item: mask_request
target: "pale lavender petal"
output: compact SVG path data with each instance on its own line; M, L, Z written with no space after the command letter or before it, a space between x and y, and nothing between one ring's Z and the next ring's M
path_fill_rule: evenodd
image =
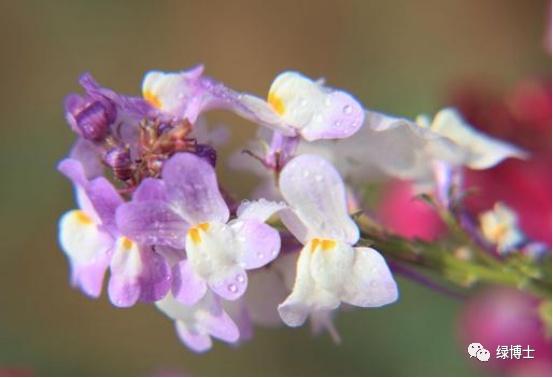
M238 328L234 322L230 317L225 311L220 311L222 312L214 316L207 317L203 320L202 325L212 336L221 340L232 343L238 341L240 334Z
M242 252L240 256L241 262L246 269L254 269L262 267L272 261L278 256L280 249L280 235L275 229L262 222L255 220L238 220L231 225L237 236L238 241L241 244Z
M175 325L176 331L179 338L185 345L194 351L198 353L202 353L208 351L212 346L211 336L195 331L189 330L183 322L177 321L176 320Z
M82 164L85 175L89 179L90 179L103 175L103 167L99 157L99 153L96 146L91 142L81 138L79 138L75 143L71 149L69 156L71 158L77 160Z
M77 159L67 158L58 163L57 169L73 183L73 185L84 187L88 182L83 166Z
M229 210L219 190L215 172L213 168L209 163L193 154L187 153L180 153L175 155L165 163L162 173L162 176L167 188L167 194L170 202L177 208L179 213L191 224L215 221L226 223L229 217Z
M188 224L178 215L172 210L166 202L157 200L151 200L139 202L134 201L122 204L117 210L116 215L116 220L117 226L120 232L141 244L152 245L163 245L179 249L183 249L185 245L185 241Z
M87 196L95 211L101 220L103 225L113 234L116 234L116 221L115 219L116 211L119 205L123 204L123 200L113 185L104 177L99 177L89 182L85 189Z
M151 178L145 178L140 184L133 194L133 201L137 201L158 200L165 201L166 199L165 186L163 181L159 179Z
M192 268L188 260L182 260L173 267L173 271L172 294L178 301L186 305L194 305L205 295L207 288L205 280L198 276Z
M112 304L118 307L131 307L137 302L140 297L140 283L136 280L129 280L126 276L118 274L114 274L113 270L108 285L108 295Z
M237 326L239 333L239 339L236 343L232 344L236 346L243 342L250 341L253 337L254 331L254 326L251 318L250 313L246 305L245 296L243 298L237 301L226 301L222 304L224 309ZM278 304L279 303L275 304L275 309Z
M77 287L86 295L95 298L99 297L101 293L105 273L109 264L109 259L106 253L105 257L96 259L92 263L84 265L72 264L71 273L71 282L73 286Z
M235 300L242 296L246 290L247 286L247 276L245 270L237 265L235 266L229 266L218 274L209 278L208 285L213 291L221 297L227 300Z

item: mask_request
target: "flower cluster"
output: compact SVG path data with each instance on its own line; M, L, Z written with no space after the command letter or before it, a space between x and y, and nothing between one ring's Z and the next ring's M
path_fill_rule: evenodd
M453 108L440 111L432 122L423 117L413 121L365 110L353 96L295 72L283 72L273 81L266 100L231 89L204 75L202 66L175 73L149 72L142 83L142 97L129 97L100 86L88 73L79 80L86 94L68 96L65 104L66 120L78 137L68 157L59 163L58 170L73 183L78 209L66 212L59 221L59 242L71 265L71 283L90 297L99 297L108 270L107 294L114 307L129 307L139 303L153 303L175 323L176 332L184 344L198 353L210 349L213 337L232 344L250 338L253 325L269 326L283 323L294 328L310 320L316 329L326 328L335 339L339 338L330 320L342 304L360 307L380 307L397 301L398 287L383 256L376 250L359 244L361 232L352 215L360 206L354 185L376 177L376 173L412 180L422 188L433 187L443 203L449 202L450 188L462 166L483 170L508 157L525 157L524 151L471 129ZM201 115L212 109L225 109L260 127L259 139L248 146L247 154L236 155L226 162L217 155L217 138L208 134ZM264 181L250 200L236 201L217 178L215 168L227 163L234 169L253 168ZM514 243L513 236L506 237L490 214L485 221L501 248Z

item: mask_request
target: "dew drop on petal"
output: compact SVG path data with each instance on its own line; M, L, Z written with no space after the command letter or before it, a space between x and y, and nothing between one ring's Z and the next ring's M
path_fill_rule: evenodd
M264 254L260 252L259 253L258 251L257 256L259 259L263 259L264 258Z
M353 110L351 106L352 105L347 105L343 107L343 113L347 115L351 114Z
M316 174L315 179L317 182L321 182L323 179L322 175L317 175Z
M245 282L245 278L242 274L238 274L236 277L236 279L239 283L243 283Z
M236 293L238 289L236 285L234 284L229 284L228 286L228 290L233 293Z

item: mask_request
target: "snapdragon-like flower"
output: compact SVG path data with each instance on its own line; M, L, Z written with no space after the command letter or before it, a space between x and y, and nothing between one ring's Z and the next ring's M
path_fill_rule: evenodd
M258 124L268 127L289 137L300 136L309 141L320 139L335 139L346 138L354 134L363 125L364 115L361 105L350 95L342 91L326 87L319 81L314 81L299 73L290 71L282 73L273 81L266 101L252 95L237 92L210 78L203 76L203 66L198 66L187 71L172 73L153 71L146 75L143 82L143 97L156 108L175 116L185 118L193 123L202 112L213 109L227 109Z
M290 326L301 326L311 313L336 309L343 302L362 307L378 307L394 302L398 296L397 286L382 256L375 249L362 247L352 247L359 240L359 229L347 213L346 196L344 185L338 172L328 162L314 155L302 155L290 161L281 172L279 184L282 195L292 210L283 212L281 218L289 229L304 245L297 262L297 272L293 290L286 300L277 308L284 322Z
M87 295L93 297L97 297L101 294L103 278L110 262L113 249L115 230L114 219L115 209L123 201L107 180L102 177L89 181L86 176L83 167L76 159L65 159L58 166L59 171L69 178L74 185L79 209L67 211L59 220L59 241L62 249L69 259L71 267L71 283L80 289Z
M229 221L230 212L218 188L215 172L212 166L204 160L192 154L181 153L174 156L163 165L162 180L145 181L140 185L156 185L156 197L146 201L132 201L121 206L117 212L117 225L128 235L146 244L153 245L163 245L178 249L186 249L187 258L179 262L173 269L174 278L172 291L175 298L185 304L192 305L199 301L206 293L208 287L220 296L229 300L235 300L245 292L247 285L247 276L245 270L259 268L276 258L280 249L280 239L278 232L264 223L273 213L282 209L284 205L266 201L246 203L239 207L236 219Z
M59 170L69 178L75 186L80 209L67 212L60 220L60 245L69 258L72 268L72 282L89 296L96 297L100 295L103 278L109 266L111 275L108 285L108 294L113 304L120 307L132 306L138 301L151 302L161 299L169 289L171 280L169 268L164 258L149 247L140 245L120 233L115 223L116 209L124 202L113 186L102 176L89 181L86 179L82 165L77 160L67 159L60 163Z
M496 203L492 210L487 211L480 215L480 225L482 233L487 240L497 246L498 252L504 254L511 251L522 243L525 239L524 235L518 226L518 222L517 215L508 207L501 203Z

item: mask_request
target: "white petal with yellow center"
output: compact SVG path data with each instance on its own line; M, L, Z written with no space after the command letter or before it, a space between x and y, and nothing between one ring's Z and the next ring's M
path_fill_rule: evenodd
M91 216L81 210L71 210L62 216L59 223L59 241L64 252L74 261L78 264L85 264L94 262L95 258L105 252L112 246L112 238L106 233L101 231Z
M167 112L173 112L178 110L182 103L185 88L184 86L186 76L182 73L166 73L158 71L151 71L145 75L142 85L142 94L144 99L154 107Z
M228 225L218 222L211 222L196 225L190 228L187 234L186 241L186 249L188 258L195 272L203 278L208 280L214 276L219 275L238 263L238 259L240 252L240 247L236 239L233 231Z
M362 307L377 307L394 302L398 296L397 286L382 256L375 250L368 248L354 248L347 244L336 240L320 238L314 238L307 243L300 253L297 264L297 272L292 292L278 309L282 319L289 326L301 326L310 314L320 311L329 311L337 308L343 302Z
M114 253L111 263L112 270L117 270L120 275L127 277L137 277L143 272L143 266L140 249L137 243L125 237L119 237L116 242Z

